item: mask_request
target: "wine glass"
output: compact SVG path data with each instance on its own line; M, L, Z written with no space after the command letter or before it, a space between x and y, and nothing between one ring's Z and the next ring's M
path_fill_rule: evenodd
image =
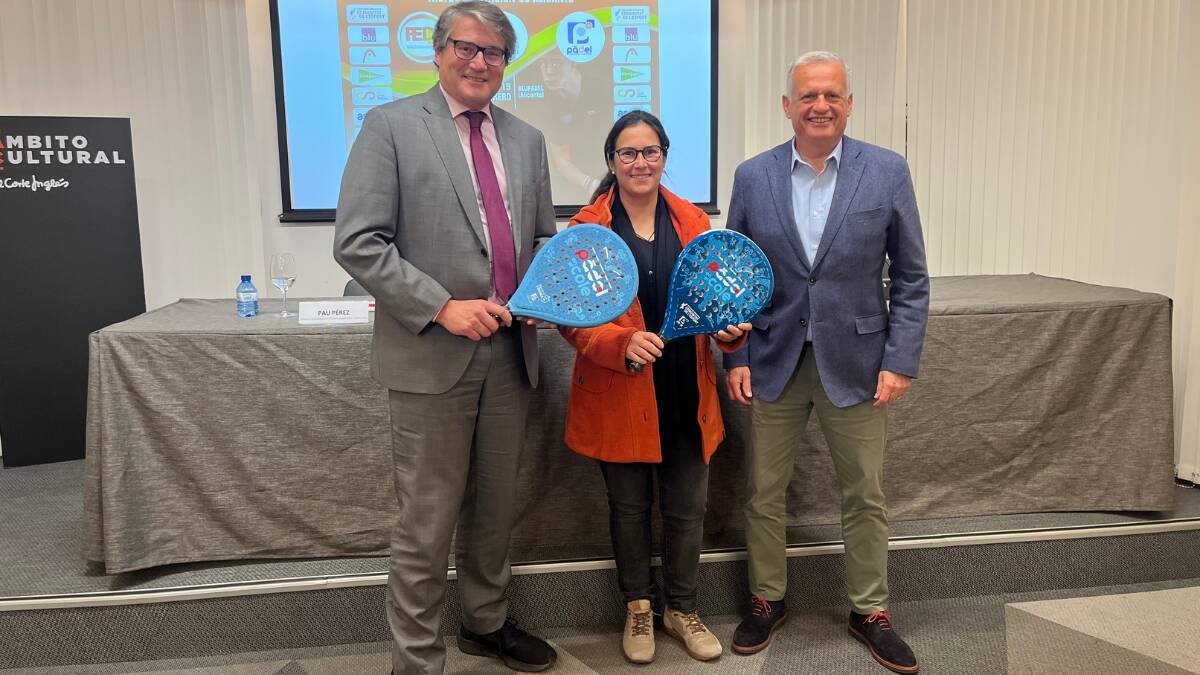
M270 275L272 284L283 293L281 310L276 316L286 318L295 315L287 311L287 292L296 280L296 265L294 255L285 252L272 256L270 263Z

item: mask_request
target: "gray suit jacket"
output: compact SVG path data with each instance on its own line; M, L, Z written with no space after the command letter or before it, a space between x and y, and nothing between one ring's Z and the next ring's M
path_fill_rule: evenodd
M334 238L334 258L376 298L372 374L386 387L407 393L446 393L463 375L478 343L450 333L432 321L447 300L487 299L490 288L490 262L472 179L470 160L464 153L445 98L436 85L427 92L371 109L350 153L342 179ZM546 151L542 133L496 106L491 107L506 175L519 278L528 267L536 247L556 232ZM518 323L528 379L536 387L538 377L536 329Z
M927 324L929 284L922 232L910 175L904 157L883 148L844 137L842 156L826 226L813 262L806 259L792 211L791 140L742 163L736 171L726 227L747 235L765 251L775 273L774 298L753 322L754 329L744 349L725 357L726 368L750 365L754 396L776 401L798 364L808 328L811 324L814 354L823 386L834 405L844 408L873 398L880 369L916 377ZM891 260L890 309L881 282L885 256Z

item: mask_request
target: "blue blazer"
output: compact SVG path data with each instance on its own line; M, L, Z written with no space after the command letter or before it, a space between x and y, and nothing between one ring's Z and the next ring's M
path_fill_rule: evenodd
M764 250L774 270L775 284L773 299L753 322L754 329L744 349L725 356L725 367L750 366L754 397L776 401L797 366L810 324L816 363L824 389L835 406L846 407L873 399L881 369L916 377L927 325L929 284L922 231L910 174L904 158L889 150L843 136L842 158L826 226L814 260L807 260L793 215L791 181L791 140L745 161L736 170L726 227L749 236ZM881 285L885 257L890 260L890 308Z

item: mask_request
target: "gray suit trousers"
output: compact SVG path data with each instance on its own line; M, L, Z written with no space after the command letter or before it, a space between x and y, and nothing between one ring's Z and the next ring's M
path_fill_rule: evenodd
M507 615L506 587L510 579L509 542L514 515L520 451L531 390L523 369L519 333L514 329L505 329L480 342L462 378L444 394L416 394L390 390L394 478L400 513L391 541L387 613L393 637L393 667L396 673L442 673L446 651L440 635L450 543L457 523L455 562L463 624L474 633L489 633L501 627Z

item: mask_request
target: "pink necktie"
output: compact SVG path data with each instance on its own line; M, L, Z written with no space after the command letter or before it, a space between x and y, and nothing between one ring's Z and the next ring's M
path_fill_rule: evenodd
M470 127L470 142L473 164L485 212L491 247L493 282L497 296L505 303L516 289L516 272L515 251L510 222L496 175L491 156L484 142L481 127L486 114L480 111L467 111Z

